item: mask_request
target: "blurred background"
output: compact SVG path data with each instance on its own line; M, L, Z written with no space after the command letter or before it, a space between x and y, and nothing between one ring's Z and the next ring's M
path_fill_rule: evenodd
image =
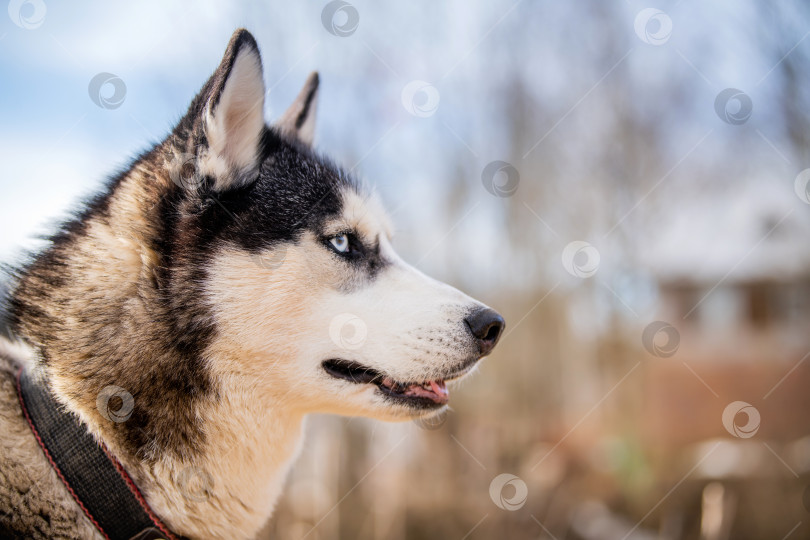
M313 69L322 74L317 147L377 189L397 223L395 246L415 266L485 301L505 315L508 329L498 348L473 377L452 390L452 411L432 422L396 424L321 416L310 418L305 448L264 538L301 539L544 538L582 540L810 538L810 139L810 6L802 0L773 2L531 1L374 3L369 1L187 3L12 0L0 24L0 194L0 259L7 263L40 244L35 239L133 156L164 137L219 61L233 29L243 25L255 34L264 56L268 119L278 118Z

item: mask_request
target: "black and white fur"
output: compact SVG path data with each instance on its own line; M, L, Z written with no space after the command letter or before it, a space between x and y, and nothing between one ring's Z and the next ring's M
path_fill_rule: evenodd
M7 310L17 342L0 341L0 530L26 537L91 537L98 535L53 474L23 420L12 383L17 363L28 366L124 465L157 515L177 533L193 538L252 538L270 517L286 475L299 450L304 419L308 413L324 412L400 421L437 413L447 401L435 398L430 382L459 379L494 347L504 323L496 313L448 285L432 280L401 260L391 247L391 230L380 202L350 176L312 150L318 81L313 73L294 103L274 126L264 124L264 87L259 49L247 30L236 31L222 61L169 137L136 160L52 237L49 247L15 272ZM115 423L101 415L96 398L108 384L121 387L133 396L135 407L127 421ZM206 479L204 497L189 497L183 484L191 469ZM343 342L345 323L361 334Z

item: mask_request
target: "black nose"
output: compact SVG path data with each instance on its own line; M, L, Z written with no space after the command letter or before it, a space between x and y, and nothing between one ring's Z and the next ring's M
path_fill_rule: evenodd
M473 312L464 319L469 328L478 346L482 356L489 354L495 346L503 331L505 324L503 317L491 308L482 308Z

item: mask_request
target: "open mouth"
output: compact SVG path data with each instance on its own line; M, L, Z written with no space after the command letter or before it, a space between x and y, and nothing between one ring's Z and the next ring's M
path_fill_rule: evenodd
M375 384L384 395L400 403L416 408L436 408L447 404L449 400L449 393L444 379L416 382L403 382L397 381L373 369L355 362L341 359L331 359L323 362L322 366L327 373L336 378L342 379L359 384Z

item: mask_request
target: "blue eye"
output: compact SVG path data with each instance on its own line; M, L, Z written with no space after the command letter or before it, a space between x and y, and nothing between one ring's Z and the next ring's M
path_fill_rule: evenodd
M349 238L347 234L341 234L333 237L329 239L330 243L335 250L340 253L347 253L350 247L350 243Z

